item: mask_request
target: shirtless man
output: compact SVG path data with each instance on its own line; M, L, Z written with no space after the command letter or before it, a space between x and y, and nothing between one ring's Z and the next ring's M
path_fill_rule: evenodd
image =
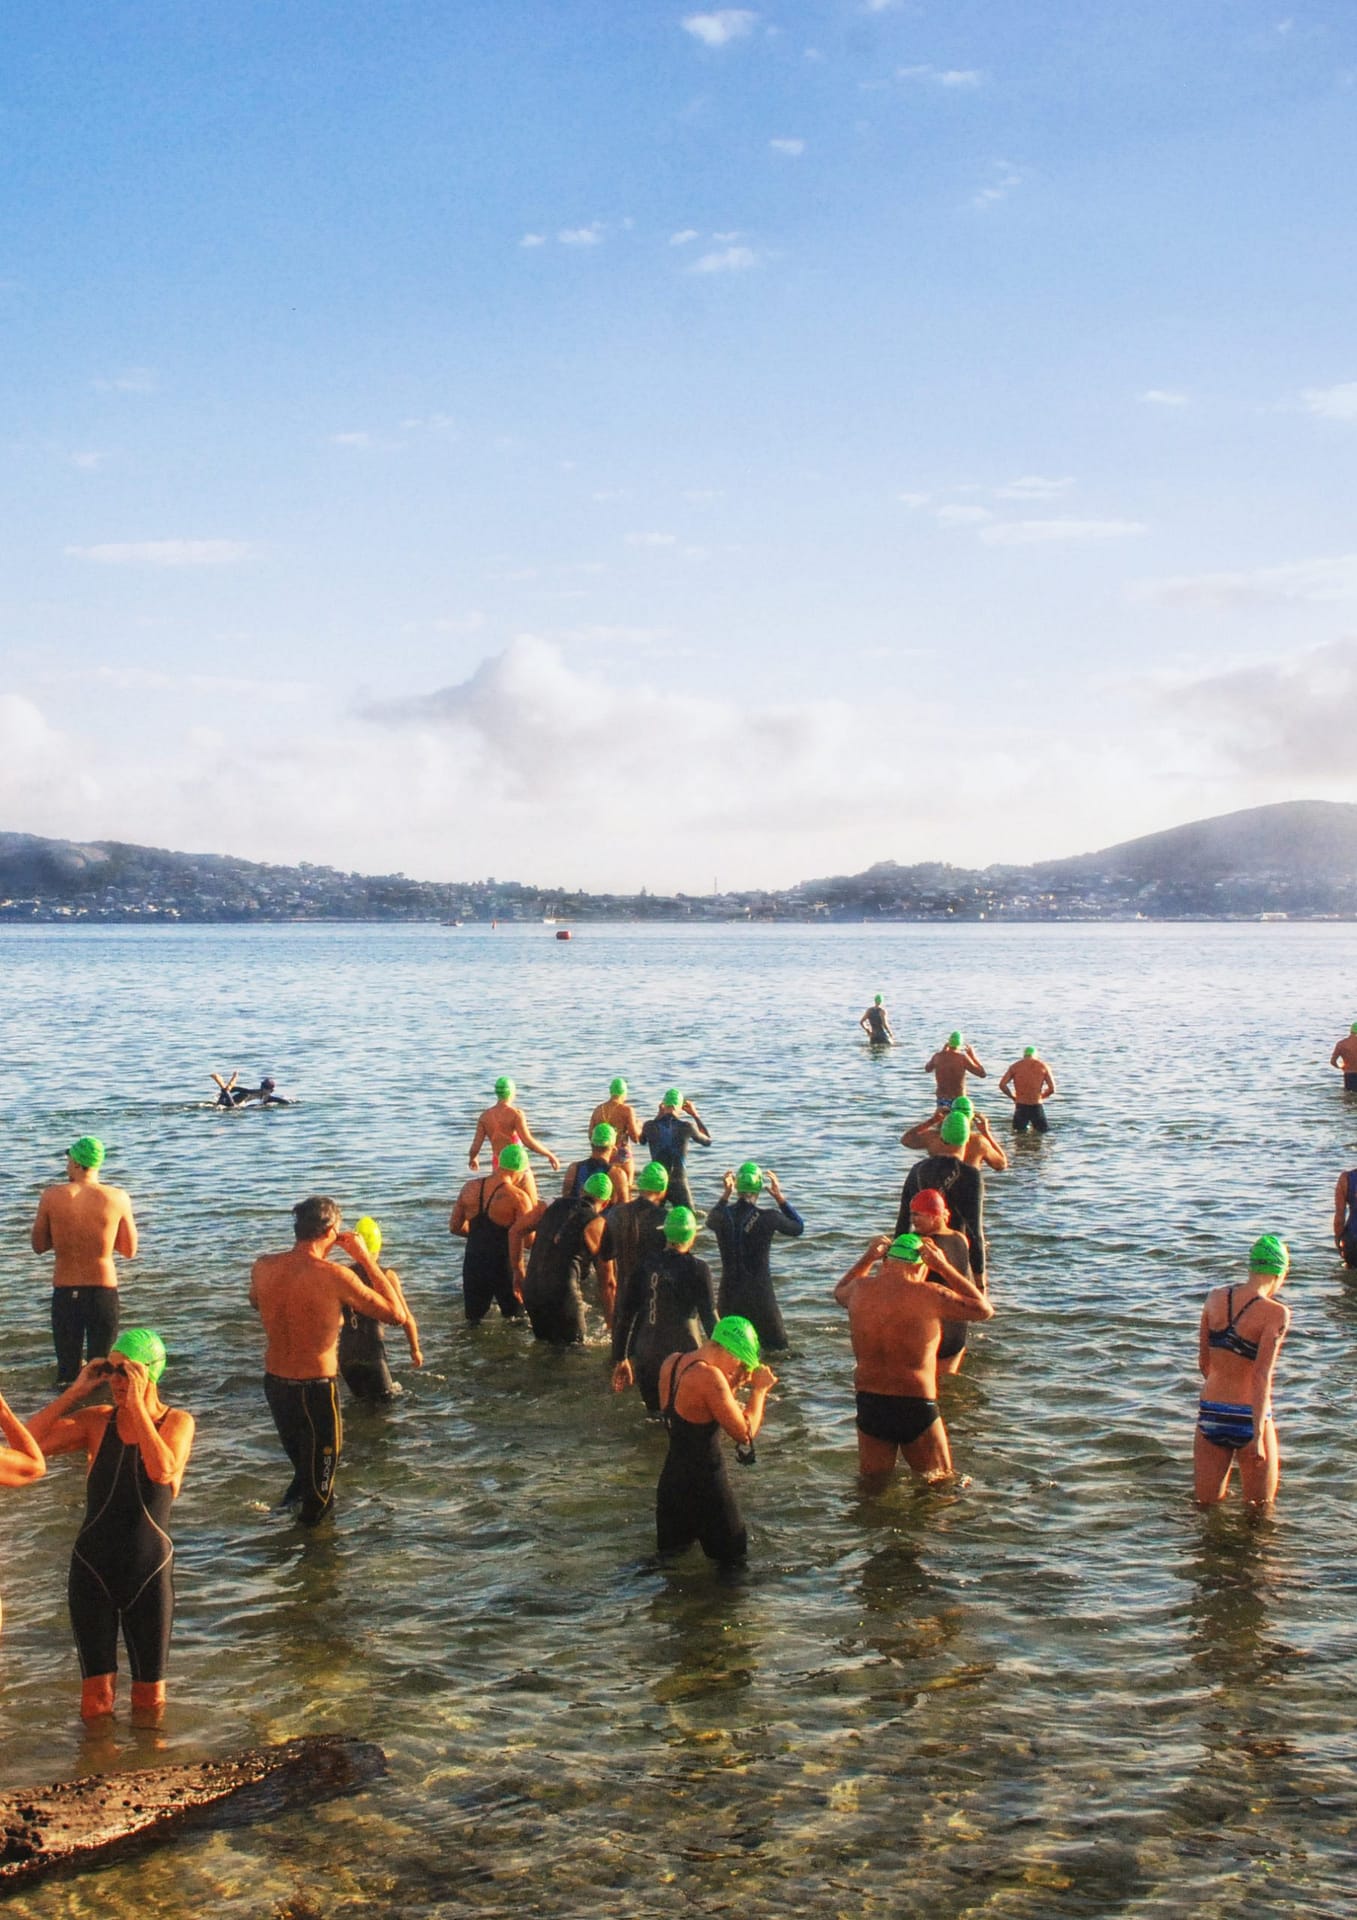
M1335 1245L1345 1264L1351 1268L1357 1268L1357 1167L1339 1174L1334 1195L1333 1234Z
M973 1073L982 1078L986 1077L986 1070L958 1030L950 1034L944 1047L935 1052L925 1064L924 1071L934 1073L937 1104L942 1108L949 1108L954 1099L965 1092L967 1073Z
M1009 1164L1007 1153L993 1134L986 1117L975 1108L969 1097L962 1094L951 1103L950 1111L968 1118L971 1130L964 1155L967 1165L999 1171L1006 1170ZM942 1146L941 1127L949 1110L938 1106L929 1117L904 1132L901 1137L901 1145L932 1155L939 1152Z
M82 1347L87 1360L106 1358L119 1326L118 1280L113 1255L134 1259L138 1249L138 1235L129 1194L118 1188L101 1184L98 1171L106 1155L102 1141L86 1135L73 1142L66 1153L66 1183L47 1188L41 1196L31 1232L31 1245L36 1254L54 1253L52 1324L59 1386L72 1382L82 1369Z
M479 1114L468 1162L472 1174L479 1172L479 1156L482 1146L488 1144L495 1164L503 1147L514 1142L521 1143L526 1150L544 1156L553 1171L559 1170L560 1162L551 1150L536 1140L521 1109L513 1104L516 1092L515 1083L507 1076L500 1076L495 1082L496 1104ZM533 1205L539 1200L535 1180L530 1167L523 1183Z
M628 1100L628 1087L625 1079L616 1076L610 1084L609 1098L594 1109L589 1124L591 1140L598 1125L610 1125L614 1130L616 1137L612 1155L612 1168L615 1174L620 1173L625 1191L619 1191L619 1202L630 1199L632 1191L632 1146L640 1142L640 1125L635 1110ZM614 1186L619 1184L615 1177Z
M878 1236L836 1285L833 1298L848 1311L854 1356L860 1474L866 1491L884 1489L900 1453L914 1472L932 1483L951 1476L953 1459L937 1402L937 1358L946 1320L984 1321L993 1317L993 1308L974 1284L949 1267L945 1286L928 1276L948 1264L918 1234L905 1233L893 1241Z
M1026 1046L1022 1057L1008 1067L999 1082L999 1091L1014 1102L1013 1129L1014 1134L1026 1133L1030 1125L1039 1134L1047 1133L1050 1129L1042 1102L1057 1092L1054 1079L1046 1063L1039 1058L1034 1047Z
M872 1045L894 1045L894 1037L882 997L879 993L860 1018L859 1024Z
M382 1269L358 1234L341 1230L342 1212L332 1198L314 1196L293 1207L295 1244L291 1251L260 1257L252 1268L249 1300L259 1313L267 1336L264 1393L295 1474L281 1504L301 1503L300 1516L303 1525L315 1525L332 1505L342 1434L336 1378L343 1305L349 1305L368 1318L388 1325L405 1326L407 1310L391 1296ZM328 1257L336 1248L348 1258L364 1279Z
M1344 1091L1357 1093L1357 1022L1353 1022L1348 1035L1338 1041L1331 1056L1330 1066L1343 1069Z

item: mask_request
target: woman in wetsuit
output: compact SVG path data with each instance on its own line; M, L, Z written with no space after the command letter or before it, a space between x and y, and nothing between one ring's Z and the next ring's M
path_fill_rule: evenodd
M612 1330L613 1390L620 1393L636 1381L648 1413L660 1413L659 1372L664 1359L671 1354L697 1350L703 1336L711 1336L717 1316L711 1267L691 1253L698 1226L692 1210L674 1206L662 1221L663 1246L634 1267L620 1293Z
M728 1476L720 1445L722 1428L737 1442L737 1458L752 1463L754 1439L763 1422L767 1395L777 1378L760 1360L759 1341L751 1324L737 1315L718 1320L710 1337L695 1353L672 1354L661 1366L659 1380L662 1412L669 1436L669 1447L657 1488L656 1513L657 1547L661 1556L682 1551L697 1541L708 1558L722 1565L735 1565L747 1555L747 1532ZM749 1387L748 1404L742 1407L734 1390Z
M1290 1253L1283 1240L1269 1233L1255 1242L1250 1252L1248 1281L1242 1285L1212 1290L1203 1309L1199 1333L1199 1367L1203 1380L1194 1449L1195 1496L1201 1506L1224 1501L1236 1457L1239 1463L1243 1498L1251 1505L1265 1505L1275 1499L1280 1475L1280 1454L1271 1408L1271 1392L1276 1360L1291 1320L1289 1310L1275 1298L1287 1275Z
M348 1302L342 1302L338 1357L339 1370L354 1398L373 1404L390 1401L400 1390L389 1370L381 1323L362 1313ZM377 1267L384 1285L380 1289L392 1304L405 1308L404 1327L412 1363L417 1368L424 1366L416 1321L405 1297L396 1270ZM353 1230L376 1262L383 1243L382 1229L370 1215L357 1219ZM348 1269L368 1286L374 1284L368 1275L355 1266Z
M532 1178L527 1149L513 1141L499 1150L496 1172L467 1182L459 1195L449 1220L449 1232L467 1238L461 1279L467 1324L478 1325L496 1302L504 1319L521 1318L523 1307L516 1283L515 1262L511 1248L510 1232L534 1207L527 1187Z
M48 1455L84 1450L88 1460L85 1519L73 1547L67 1596L82 1673L81 1714L86 1721L112 1714L115 1698L117 1638L121 1627L132 1678L133 1717L153 1723L163 1708L174 1599L172 1568L174 1548L167 1531L171 1503L179 1491L196 1427L189 1413L165 1407L157 1391L167 1354L156 1333L139 1328L122 1332L106 1359L88 1362L74 1383L29 1423L33 1437ZM98 1386L110 1390L114 1404L72 1409Z

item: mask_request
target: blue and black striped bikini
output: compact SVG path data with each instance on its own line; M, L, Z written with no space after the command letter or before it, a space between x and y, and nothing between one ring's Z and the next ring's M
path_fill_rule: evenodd
M1255 1437L1252 1405L1206 1401L1200 1401L1198 1427L1204 1437L1214 1444L1234 1451L1252 1444ZM1249 1340L1237 1332L1237 1320L1260 1296L1255 1295L1242 1307L1238 1317L1233 1312L1233 1286L1227 1292L1227 1324L1219 1330L1208 1329L1207 1343L1212 1349L1226 1351L1252 1362L1258 1358L1259 1342Z

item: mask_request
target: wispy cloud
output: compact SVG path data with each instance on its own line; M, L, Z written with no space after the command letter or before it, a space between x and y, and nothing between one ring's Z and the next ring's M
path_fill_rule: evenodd
M1172 389L1152 388L1143 391L1138 397L1141 403L1160 407L1175 408L1187 407L1190 403L1190 396L1186 391Z
M1038 475L1025 475L1006 483L995 490L996 497L1003 500L1028 501L1040 501L1058 498L1067 492L1074 483L1072 475L1055 478Z
M798 137L776 137L769 140L770 149L774 152L787 157L801 157L806 152L806 141Z
M83 450L74 452L69 456L71 465L80 471L89 472L96 471L105 463L108 457L105 453L93 450Z
M104 565L173 569L221 567L239 563L253 552L249 543L222 539L173 539L123 543L106 543L87 546L69 546L64 550L68 556Z
M989 509L975 504L950 503L939 507L935 514L939 524L946 527L980 526L992 520L993 516Z
M973 195L971 204L978 209L984 210L1005 201L1023 182L1024 177L1020 170L1007 161L998 161L993 164L990 181Z
M945 89L962 91L978 89L984 83L983 72L974 69L940 68L930 64L908 65L897 69L896 76L901 81L932 85Z
M147 395L157 390L159 379L155 370L148 367L130 367L110 376L95 379L92 384L97 390L142 395Z
M700 238L700 234L698 230L688 228L677 231L670 236L669 245L673 247L683 247L689 245Z
M1149 530L1145 523L1123 519L1052 519L999 522L981 530L980 539L987 545L1008 547L1033 545L1094 543L1140 536Z
M706 275L720 273L744 271L758 265L758 257L754 250L744 245L730 245L718 250L707 252L695 261L690 269L693 273Z
M1245 609L1357 602L1357 552L1254 569L1200 573L1139 582L1130 595L1136 601L1186 608Z
M518 243L520 248L528 249L539 248L546 244L546 236L538 232L525 232Z
M692 14L684 17L681 22L683 29L706 46L718 48L751 36L758 18L757 12L744 9L721 9L712 12Z
M358 449L370 448L373 444L373 435L367 430L345 430L333 433L329 437L330 444L337 446Z
M1321 417L1343 421L1357 421L1357 380L1325 388L1306 388L1300 395L1301 402L1306 411Z
M603 237L602 224L596 221L587 225L573 228L564 228L558 231L557 238L560 244L569 247L591 247L601 244Z
M1349 637L1290 656L1240 664L1202 675L1162 677L1151 693L1165 724L1195 734L1223 757L1253 775L1290 783L1302 778L1312 791L1316 781L1337 782L1348 791L1354 775L1350 740L1333 716L1357 710L1357 638Z
M626 537L626 544L631 547L645 549L666 549L676 547L679 539L674 533L655 531L630 532Z

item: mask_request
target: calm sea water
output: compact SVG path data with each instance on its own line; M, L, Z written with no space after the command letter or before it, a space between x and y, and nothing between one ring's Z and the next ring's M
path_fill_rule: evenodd
M1352 1564L1357 1304L1328 1241L1332 1179L1357 1159L1357 1113L1326 1058L1357 1009L1357 938L1342 926L1022 929L583 929L568 946L532 929L27 930L0 934L0 1380L21 1411L50 1396L49 1267L26 1252L33 1202L70 1136L94 1130L112 1145L107 1174L134 1193L144 1252L125 1272L124 1320L159 1326L173 1353L165 1393L198 1415L199 1439L176 1515L179 1603L168 1721L159 1734L82 1735L63 1586L83 1499L76 1461L1 1505L0 1786L212 1754L305 1731L348 1731L382 1743L392 1774L368 1794L237 1831L186 1835L139 1860L16 1897L14 1913L267 1916L305 1899L316 1913L1054 1916L1349 1913L1357 1775L1357 1575ZM777 1170L809 1231L775 1253L793 1343L752 1472L738 1476L753 1539L748 1575L722 1586L699 1558L666 1573L648 1562L662 1437L606 1385L605 1347L555 1356L501 1325L466 1332L446 1222L477 1112L507 1070L539 1135L573 1158L591 1108L621 1071L646 1111L674 1081L697 1100L717 1141L692 1183L710 1201L723 1168L751 1155ZM958 1024L996 1073L1030 1041L1052 1062L1062 1091L1046 1142L1026 1141L988 1190L996 1315L945 1398L963 1489L858 1496L847 1327L829 1291L870 1235L891 1225L906 1156L898 1132L930 1107L922 1060ZM252 1257L290 1241L289 1204L315 1189L377 1216L421 1321L428 1364L392 1411L350 1413L335 1526L310 1539L267 1509L288 1477L260 1392L262 1338L245 1296ZM1196 1514L1188 1498L1199 1302L1263 1229L1292 1241L1294 1322L1277 1393L1285 1482L1275 1518ZM239 1066L305 1098L295 1111L220 1116L203 1108L210 1069ZM874 1056L853 1024L874 991L884 992L901 1045Z

